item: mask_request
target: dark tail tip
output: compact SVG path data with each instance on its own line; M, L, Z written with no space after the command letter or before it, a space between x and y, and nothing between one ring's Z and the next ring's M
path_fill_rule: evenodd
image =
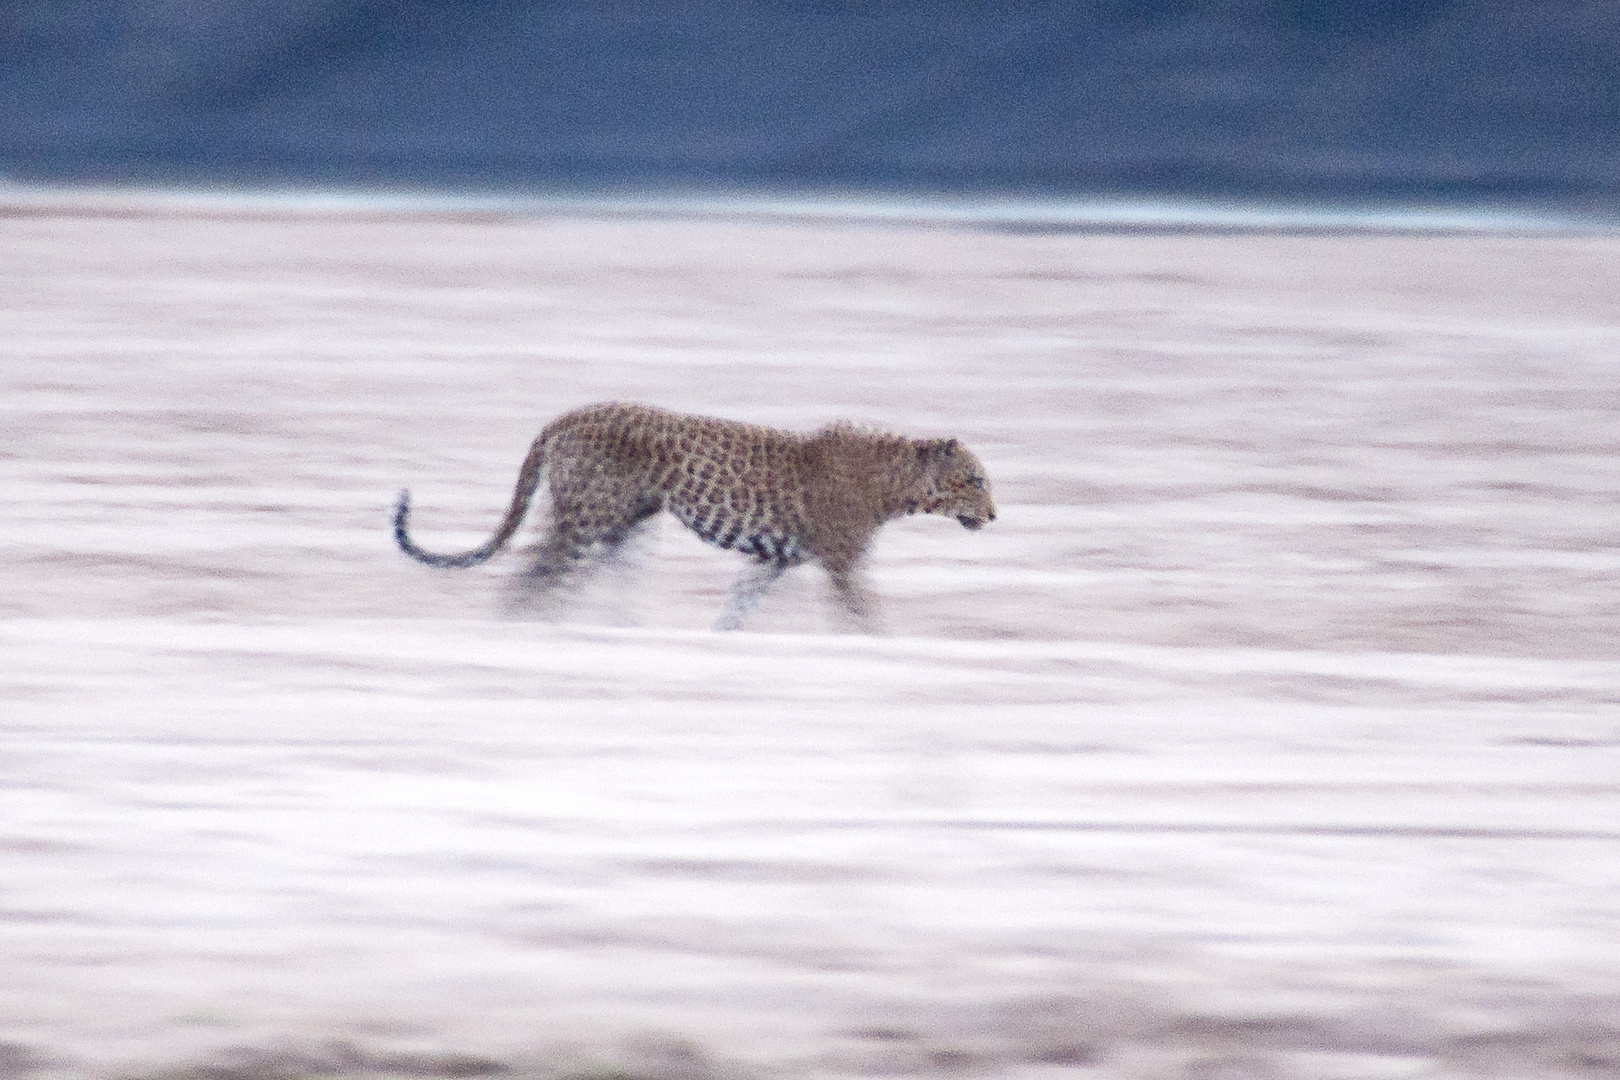
M494 552L496 544L455 555L442 555L422 550L411 541L408 534L408 526L410 511L410 502L408 490L402 490L395 508L393 518L393 529L395 540L401 551L413 559L427 565L442 568L464 568L481 564L489 559Z
M396 538L403 546L405 542L406 528L410 512L410 498L408 488L400 491L393 515L393 524Z

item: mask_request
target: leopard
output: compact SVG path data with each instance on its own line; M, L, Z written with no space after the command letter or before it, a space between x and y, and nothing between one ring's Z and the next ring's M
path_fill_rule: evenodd
M606 402L575 409L548 423L534 439L522 463L505 515L485 544L467 551L444 555L422 549L409 536L410 490L401 491L393 515L393 536L404 555L435 568L466 568L485 563L502 550L518 530L544 478L550 499L550 517L521 579L528 594L550 594L593 555L616 552L653 517L666 511L706 543L747 556L749 564L730 589L715 630L737 630L785 571L805 563L820 564L830 580L835 601L855 629L873 633L878 626L875 603L862 573L873 538L884 523L913 513L944 516L974 532L997 518L992 489L981 461L956 438L912 438L842 420L803 433L630 403Z

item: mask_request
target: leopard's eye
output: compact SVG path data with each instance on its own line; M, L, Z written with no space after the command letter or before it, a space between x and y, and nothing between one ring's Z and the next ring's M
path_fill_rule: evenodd
M985 481L983 477L975 476L969 477L969 482L974 489L982 491L985 487Z

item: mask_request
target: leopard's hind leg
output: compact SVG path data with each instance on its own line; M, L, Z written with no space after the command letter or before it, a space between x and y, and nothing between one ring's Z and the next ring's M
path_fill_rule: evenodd
M505 599L505 615L514 618L554 618L558 615L563 592L591 562L613 562L629 539L663 506L661 500L633 491L599 485L581 497L553 499L549 523L541 540L532 550L528 567L512 581Z

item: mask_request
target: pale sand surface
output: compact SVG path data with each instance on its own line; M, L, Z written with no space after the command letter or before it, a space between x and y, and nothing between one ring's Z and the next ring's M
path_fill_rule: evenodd
M197 1078L365 1073L468 1075L500 1065L552 1075L613 1068L690 1080L712 1074L1279 1078L1620 1075L1620 238L1032 235L934 228L480 216L74 213L59 208L0 217L0 1078L123 1075L258 1048ZM990 469L1001 518L977 535L935 518L890 525L873 555L887 635L840 635L817 570L796 570L741 635L708 632L739 559L664 525L621 566L586 582L560 625L498 621L498 598L518 559L460 573L424 569L392 548L386 512L401 485L413 489L417 539L445 551L479 542L499 515L530 437L568 407L613 397L797 428L843 417L968 442Z

